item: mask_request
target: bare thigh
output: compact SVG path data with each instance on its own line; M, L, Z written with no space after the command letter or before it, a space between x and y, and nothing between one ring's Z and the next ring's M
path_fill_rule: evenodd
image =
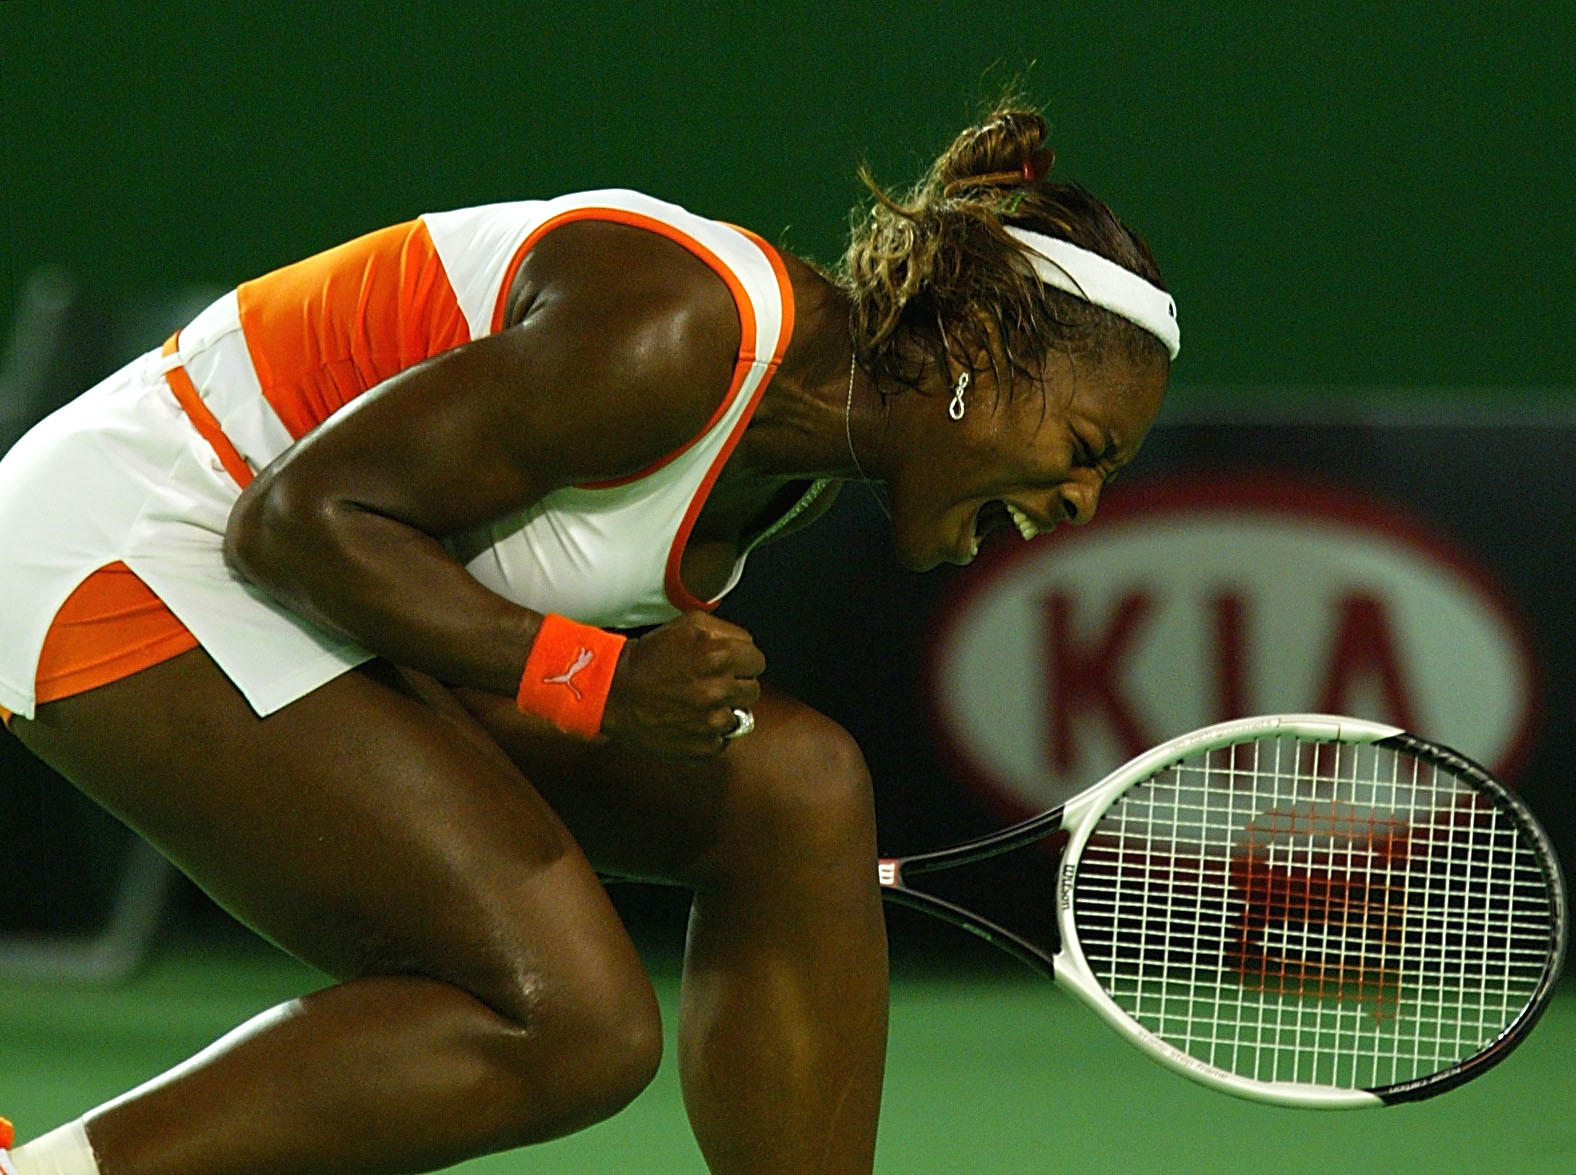
M393 973L421 974L462 986L505 1015L527 1015L527 977L555 952L602 952L622 967L640 966L594 873L557 814L531 785L472 725L437 711L402 688L392 671L350 671L265 720L259 720L204 651L196 650L110 685L40 707L36 720L15 722L18 737L57 770L154 844L237 917L293 954L338 979Z
M800 855L813 852L822 832L845 852L851 839L873 884L875 851L873 799L863 759L851 737L833 721L781 691L763 685L755 731L708 760L662 761L607 743L589 743L561 735L517 711L509 701L476 691L456 690L455 696L517 765L521 766L573 833L593 864L605 873L670 882L705 891L721 884L736 884L749 861L764 863L778 846Z
M705 761L661 762L606 744L571 743L517 714L509 702L462 691L458 697L542 790L599 869L674 882L693 888L678 1016L678 1066L690 1120L712 1171L868 1173L872 1166L884 1062L887 1012L886 943L876 866L875 824L869 775L855 742L836 723L779 692L765 690L755 706L756 730Z

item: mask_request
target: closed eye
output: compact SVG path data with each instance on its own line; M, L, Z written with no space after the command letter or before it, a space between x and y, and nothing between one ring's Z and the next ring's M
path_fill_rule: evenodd
M1103 450L1097 454L1094 445L1090 444L1083 436L1074 431L1074 463L1079 466L1094 469L1100 476L1103 484L1108 484L1116 478L1119 467L1114 464L1115 441L1108 441Z
M1104 472L1099 468L1106 454L1096 454L1095 447L1091 444L1081 435L1074 431L1073 438L1075 442L1073 456L1074 464L1081 467L1094 469L1105 477Z

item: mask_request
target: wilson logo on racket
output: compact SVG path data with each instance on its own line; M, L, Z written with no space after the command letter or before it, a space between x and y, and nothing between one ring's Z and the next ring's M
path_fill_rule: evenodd
M1058 887L1059 907L1065 912L1071 908L1073 892L1073 887L1076 871L1072 864L1068 863L1063 866L1060 876L1060 882Z

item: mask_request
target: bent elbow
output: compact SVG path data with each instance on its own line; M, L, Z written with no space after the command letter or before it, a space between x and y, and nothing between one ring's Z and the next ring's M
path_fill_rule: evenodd
M291 561L291 551L302 547L312 517L323 511L302 500L302 495L275 479L258 478L242 493L231 510L224 537L223 554L228 567L248 581L266 587L288 571Z

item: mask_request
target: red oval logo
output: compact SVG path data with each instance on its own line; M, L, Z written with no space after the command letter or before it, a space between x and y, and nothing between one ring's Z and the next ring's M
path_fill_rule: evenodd
M938 740L963 775L1018 812L1045 809L1081 791L1128 758L1178 733L1226 718L1269 712L1336 712L1392 723L1455 747L1503 774L1512 771L1530 736L1538 679L1523 622L1502 589L1451 545L1399 511L1347 492L1293 480L1189 480L1134 487L1102 508L1095 524L1028 544L998 539L945 609L932 650L930 691Z

